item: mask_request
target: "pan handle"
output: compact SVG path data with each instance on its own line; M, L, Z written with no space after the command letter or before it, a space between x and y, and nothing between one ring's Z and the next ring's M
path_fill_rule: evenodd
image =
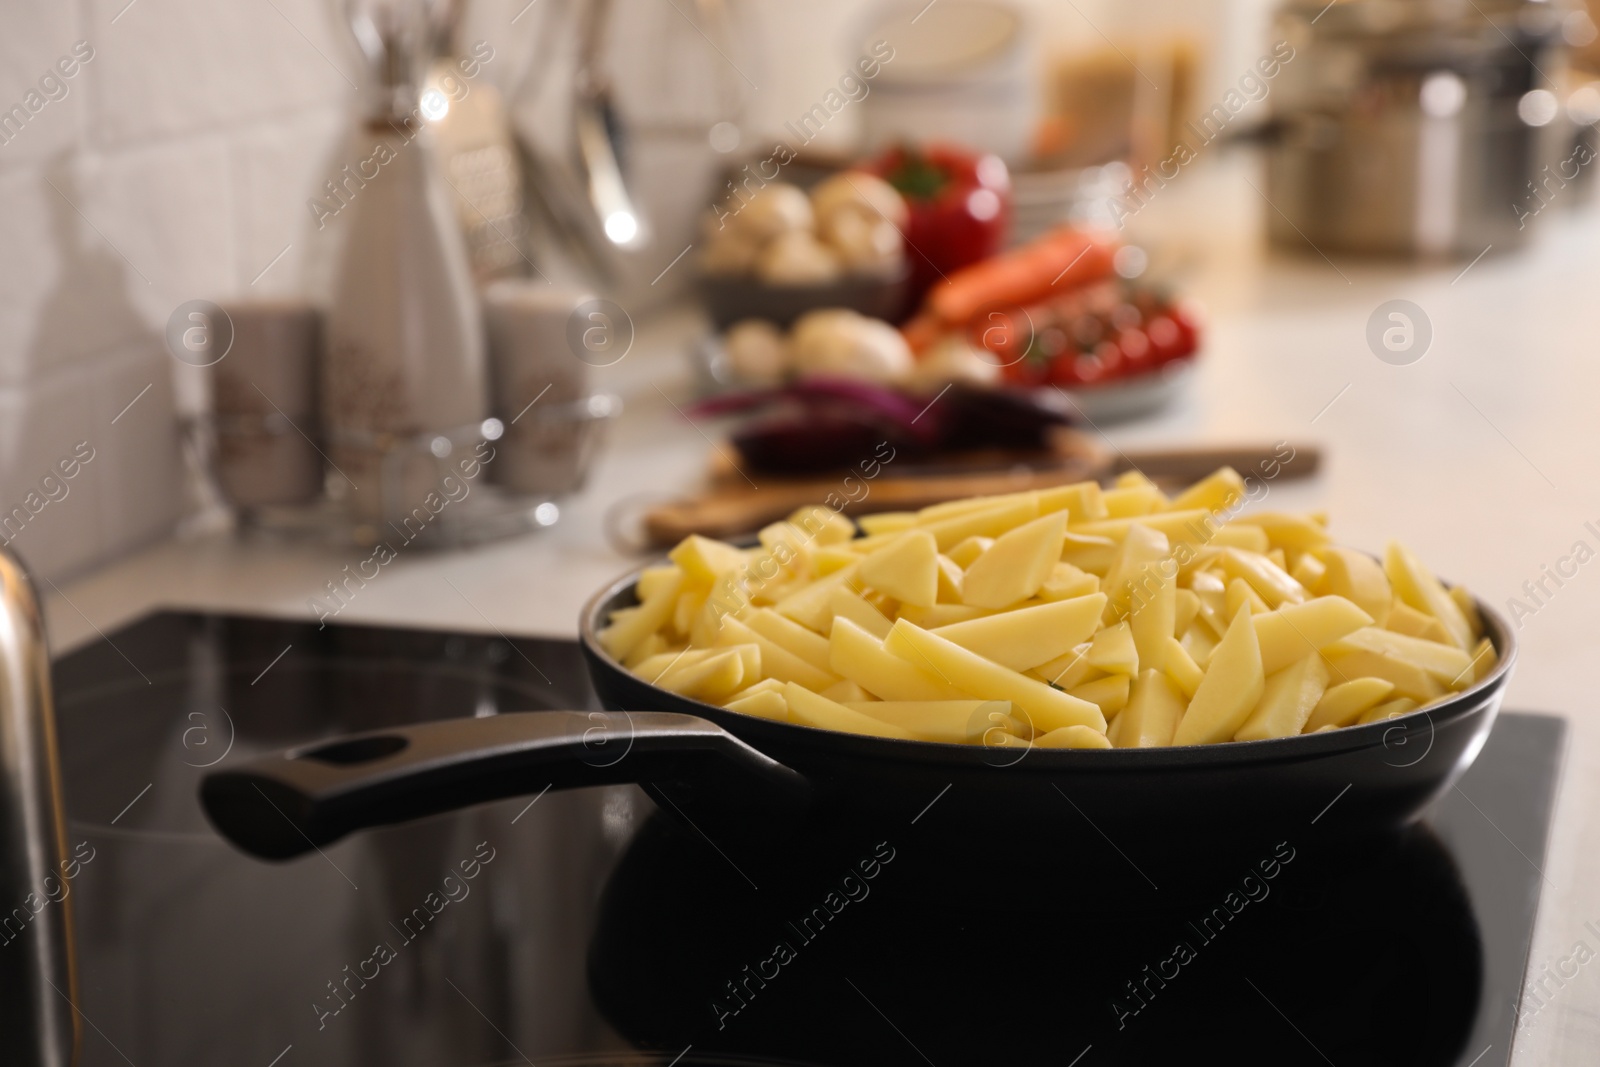
M800 774L760 753L712 722L694 716L661 712L538 711L446 720L375 731L300 747L206 776L200 790L202 805L216 828L240 849L266 859L288 859L334 841L355 830L385 825L542 790L631 782L680 783L693 794L707 793L757 817L800 812L809 798L809 785Z

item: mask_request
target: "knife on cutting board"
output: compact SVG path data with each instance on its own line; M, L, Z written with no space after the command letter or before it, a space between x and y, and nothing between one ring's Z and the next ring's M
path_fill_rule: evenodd
M666 547L692 534L724 539L747 535L805 505L825 503L849 514L915 509L952 499L1030 490L1088 480L1104 480L1135 469L1167 487L1190 484L1225 466L1260 477L1301 478L1315 474L1321 463L1321 447L1303 442L1287 442L1119 449L1072 429L1053 433L1048 449L1025 452L989 450L935 463L872 463L876 478L855 470L800 477L771 475L742 469L719 448L714 454L707 488L697 494L651 507L642 518L643 533L651 546Z

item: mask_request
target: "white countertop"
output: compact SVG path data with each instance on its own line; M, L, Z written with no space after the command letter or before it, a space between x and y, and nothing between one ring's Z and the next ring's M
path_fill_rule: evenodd
M1546 211L1531 247L1478 261L1417 268L1265 253L1257 241L1264 206L1231 164L1170 188L1137 219L1137 233L1163 232L1163 256L1177 248L1187 292L1205 302L1211 317L1201 374L1186 406L1134 426L1106 428L1114 443L1312 439L1326 446L1325 469L1313 480L1273 485L1269 507L1329 509L1340 541L1373 549L1398 536L1438 571L1501 606L1581 539L1598 551L1600 484L1600 210ZM573 635L580 605L598 586L636 563L606 542L605 516L611 504L689 488L704 465L708 443L672 406L688 399L687 365L680 352L695 320L680 313L645 325L630 356L598 375L600 385L623 394L627 407L586 491L563 505L563 521L547 532L479 549L436 555L404 553L354 598L341 620L537 635ZM1600 625L1600 561L1590 562L1522 623L1522 658L1510 686L1507 707L1560 712L1573 724L1529 973L1570 954L1580 938L1600 948L1583 924L1600 916L1600 710L1589 704ZM58 652L92 641L153 608L168 606L312 617L306 602L360 554L242 543L220 533L161 544L71 584L46 602L49 625ZM1600 1041L1600 965L1584 967L1519 1034L1515 1064L1589 1064ZM1375 359L1364 338L1374 308L1396 297L1420 304L1434 326L1431 350L1413 366L1392 366Z

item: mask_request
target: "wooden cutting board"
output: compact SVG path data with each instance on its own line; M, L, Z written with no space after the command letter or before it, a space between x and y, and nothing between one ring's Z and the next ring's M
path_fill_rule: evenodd
M741 470L731 443L713 451L706 489L692 496L652 507L644 516L643 528L650 545L669 546L694 533L725 539L749 534L807 504L827 504L849 514L915 509L961 497L1024 491L1088 480L1104 480L1135 468L1162 485L1187 485L1226 465L1261 478L1268 469L1277 469L1277 478L1302 478L1315 473L1322 459L1319 446L1294 441L1291 462L1279 460L1281 443L1120 450L1082 432L1065 428L1055 431L1045 449L1026 451L992 449L939 458L936 462L895 459L885 463L868 462L856 470L796 477Z

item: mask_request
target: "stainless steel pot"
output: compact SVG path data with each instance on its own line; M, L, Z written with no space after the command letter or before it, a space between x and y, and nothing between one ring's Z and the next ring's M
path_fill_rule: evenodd
M1277 36L1296 50L1272 91L1273 138L1268 149L1267 182L1269 233L1278 245L1360 254L1478 256L1487 246L1512 247L1526 240L1532 216L1567 183L1550 177L1572 148L1574 128L1560 97L1568 40L1588 28L1587 17L1556 0L1291 0L1277 13Z

